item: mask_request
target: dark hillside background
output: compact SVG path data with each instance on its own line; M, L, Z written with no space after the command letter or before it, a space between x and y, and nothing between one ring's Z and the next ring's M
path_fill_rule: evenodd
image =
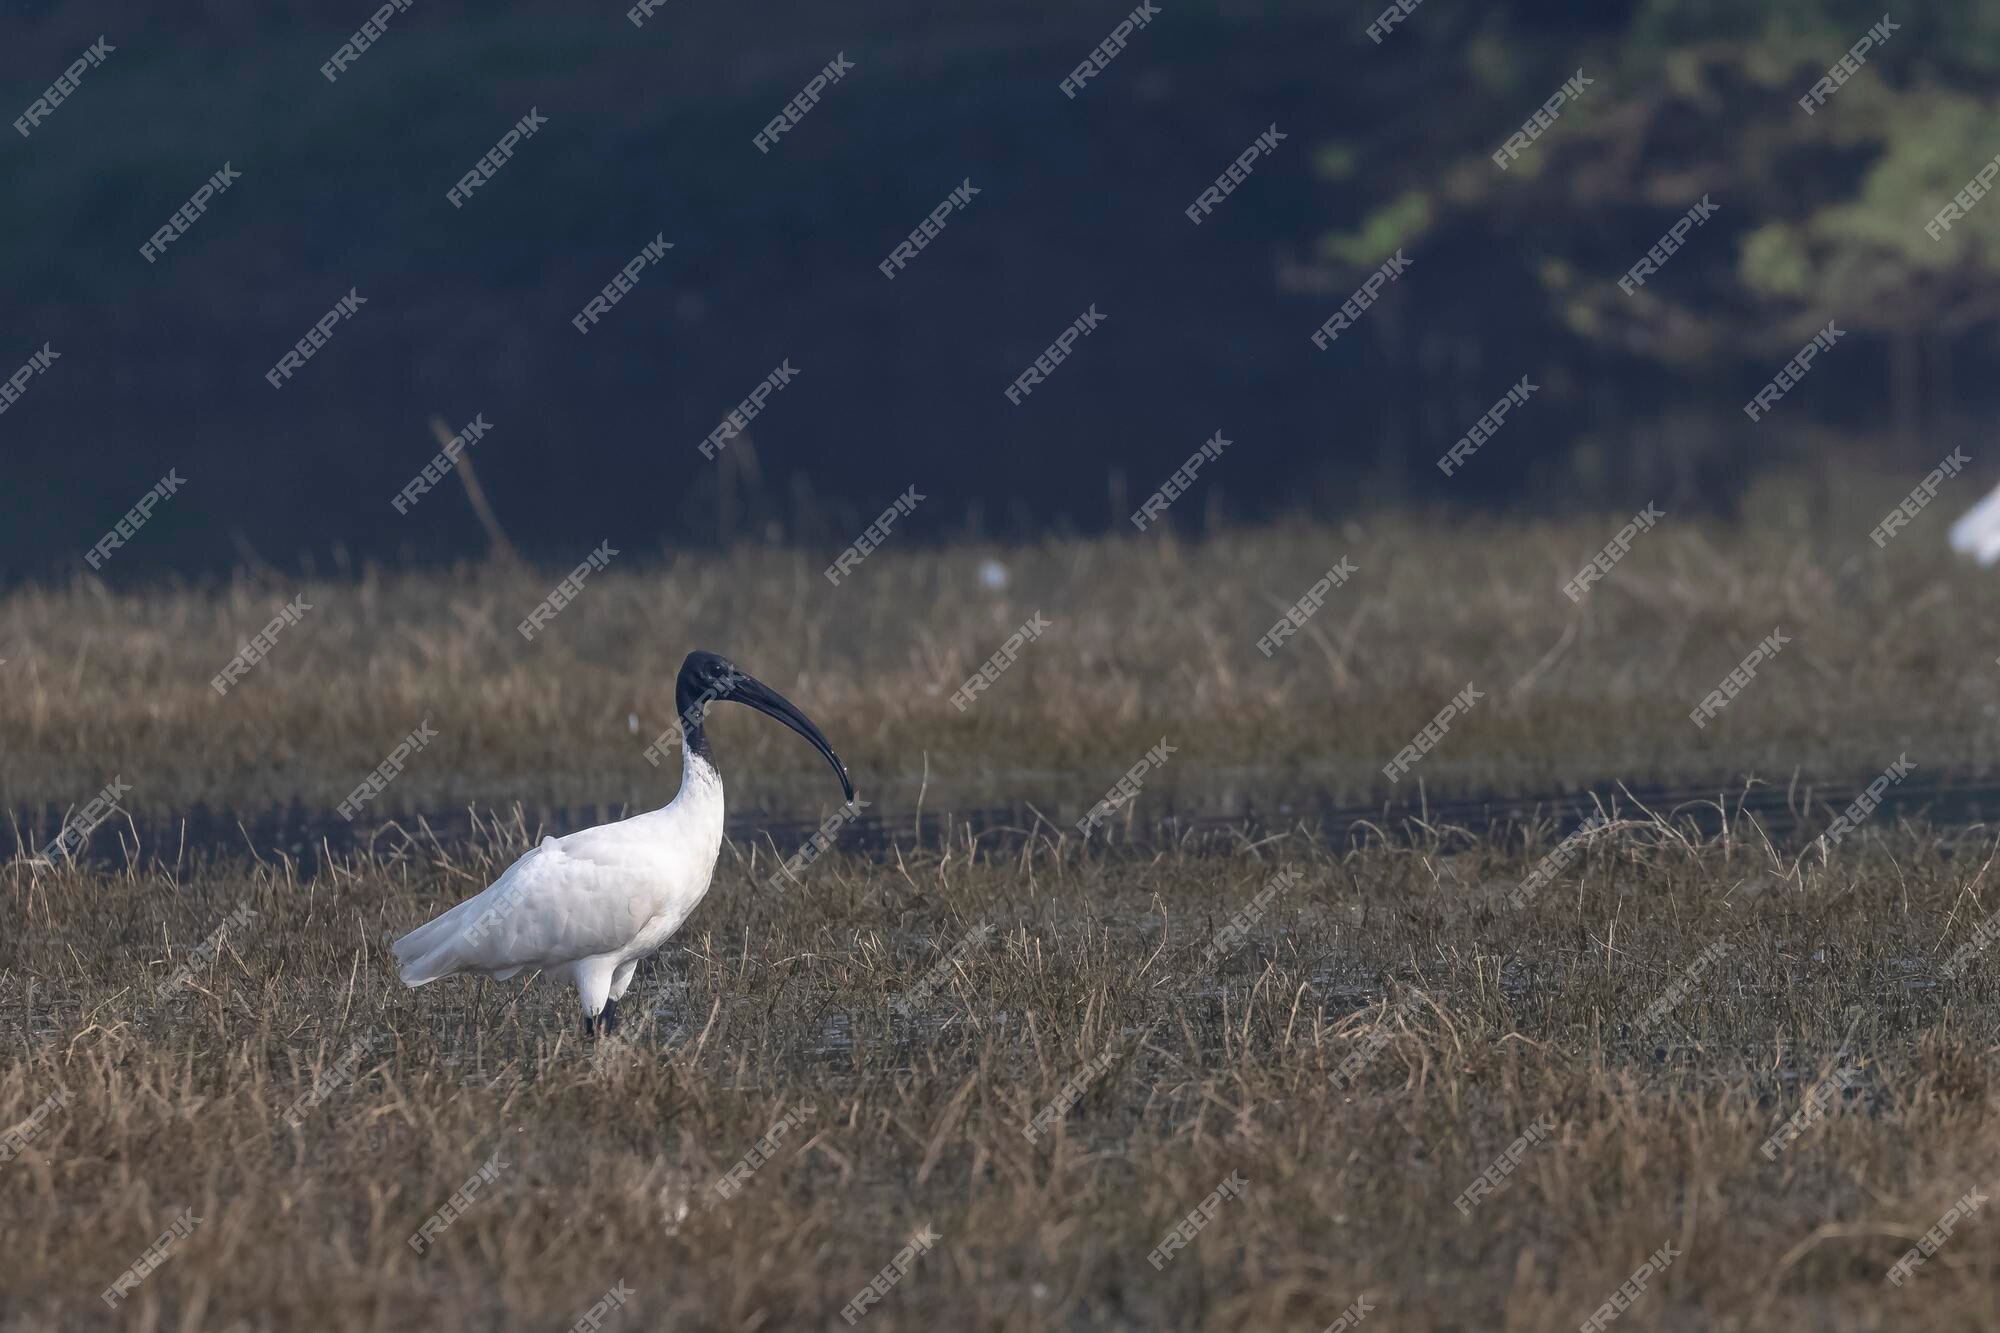
M1235 444L1171 516L1179 529L1295 511L1337 516L1384 505L1726 509L1757 471L1833 456L1916 470L1979 433L1992 399L1998 203L1934 243L1922 224L1999 149L2000 12L1968 2L1927 6L1812 117L1795 100L1881 13L1846 3L1422 4L1378 46L1370 6L1168 4L1073 101L1057 85L1129 11L1129 5L662 5L637 29L620 5L457 7L418 0L333 84L319 70L374 6L206 3L163 15L83 2L5 7L0 109L17 116L100 34L117 50L28 137L0 130L0 377L47 343L62 356L0 419L0 577L47 578L82 568L81 553L170 467L188 483L105 572L112 579L218 572L252 557L285 568L438 561L479 553L486 541L455 481L404 517L388 501L437 449L428 418L493 424L472 455L502 525L530 556L567 562L602 540L639 552L749 540L841 541L912 483L928 498L905 529L910 541L1112 528L1217 428ZM1739 407L1830 316L1850 331L1821 373L1755 426ZM1523 374L1542 390L1461 476L1443 478L1433 461ZM1722 209L1636 299L1615 279L1704 192ZM1579 67L1594 85L1508 173L1486 157ZM1412 267L1328 352L1308 336L1399 245ZM262 375L350 287L368 302L280 392ZM785 359L800 373L718 463L696 445ZM1020 407L1002 390L1093 302L1106 322ZM587 337L569 319L658 233L676 246ZM1287 137L1201 227L1181 211L1272 123ZM226 160L243 176L153 265L138 248ZM444 194L532 106L550 121L460 210ZM767 156L750 140L838 52L856 65ZM956 185L981 192L893 283L875 267Z

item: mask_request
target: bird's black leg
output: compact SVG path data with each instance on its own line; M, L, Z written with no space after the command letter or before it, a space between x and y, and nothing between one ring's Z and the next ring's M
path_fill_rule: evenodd
M594 1038L596 1035L595 1026L592 1017L586 1012L583 1019L584 1029L586 1038Z
M606 1004L601 1016L601 1023L604 1035L608 1037L615 1034L620 1023L620 1018L616 999L607 998Z

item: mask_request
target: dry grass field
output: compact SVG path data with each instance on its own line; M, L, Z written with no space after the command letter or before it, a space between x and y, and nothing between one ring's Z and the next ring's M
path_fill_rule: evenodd
M172 814L199 802L238 812L289 800L330 808L426 718L439 734L373 808L384 814L530 803L652 807L672 796L678 765L649 766L641 754L671 721L674 674L689 648L723 651L821 721L866 798L890 809L1030 801L1084 806L1162 736L1179 748L1155 794L1221 799L1242 791L1324 790L1347 802L1390 793L1380 768L1470 682L1484 695L1395 791L1539 791L1582 780L1709 782L1866 779L1905 750L1924 772L1991 768L2000 740L2000 608L1989 576L1950 561L1934 531L1910 531L1882 551L1867 539L1881 485L1836 514L1801 518L1775 494L1730 528L1670 514L1576 605L1560 590L1614 534L1625 515L1530 524L1418 518L1241 531L1195 545L1149 539L1077 539L1024 548L879 549L837 587L805 553L747 548L729 557L614 558L531 643L515 629L563 572L492 567L295 582L246 575L229 588L107 590L93 581L0 594L0 808L70 809L122 775L131 811ZM821 810L832 793L817 759L781 730L739 709L722 709L714 733L733 804ZM1698 729L1687 714L1775 629L1791 640L1722 714ZM1343 556L1359 571L1268 658L1257 639ZM963 713L949 697L1037 611L1051 626ZM310 605L224 698L209 685L243 643L297 596ZM1006 567L1004 591L982 584L985 559Z
M1624 801L1609 827L1423 824L1385 815L1380 837L1272 818L1286 794L1535 793L1583 783L1864 781L1904 754L1925 774L1986 774L2000 736L2000 621L1986 576L1952 565L1921 532L1876 549L1872 499L1835 518L1764 492L1734 527L1665 521L1577 604L1560 589L1617 530L1618 517L1526 525L1409 518L1228 533L1208 541L1074 539L1025 548L881 549L837 588L797 551L612 562L531 642L514 630L561 574L501 566L119 591L88 581L0 596L0 803L37 839L116 776L155 830L198 804L247 817L281 803L323 815L421 721L438 732L369 812L400 825L305 863L252 843L150 844L132 861L0 860L0 1328L219 1329L847 1329L1137 1330L1991 1328L2000 1320L1986 1191L2000 1179L1997 833L1880 810L1834 846L1719 812L1701 823ZM723 650L821 722L890 834L773 882L788 847L767 836L726 844L710 898L639 976L618 1038L586 1044L569 988L537 980L401 988L385 943L489 882L540 834L535 820L475 815L470 838L424 836L407 812L506 811L516 802L657 806L679 780L641 755L671 717L674 671L691 647ZM819 816L835 796L818 756L765 718L722 708L711 734L734 808ZM1177 749L1127 810L1135 839L1079 841L1069 822L1163 736ZM1470 680L1483 694L1393 790L1380 770ZM1358 572L1269 657L1256 640L1343 556ZM1035 612L1051 626L963 713L949 696ZM1687 716L1774 629L1790 640L1704 728ZM293 597L310 605L224 697L209 681ZM925 836L913 816L989 802L1049 817ZM1231 831L1160 824L1176 802L1226 810L1250 792L1266 817Z
M1595 832L1518 908L1507 897L1549 852L1552 837L1496 840L1450 830L1335 852L1307 832L1110 854L1051 837L902 849L885 863L829 855L781 892L755 849L726 849L715 889L685 933L640 972L641 1018L610 1042L584 1045L566 986L452 980L412 993L396 984L383 942L488 878L524 844L500 829L458 854L411 846L299 883L285 866L238 859L115 874L17 861L0 872L0 904L23 928L0 937L0 1126L27 1126L0 1172L0 1328L568 1329L608 1290L630 1295L606 1329L847 1328L841 1311L927 1227L863 1328L1324 1330L1364 1299L1363 1328L1576 1329L1664 1245L1665 1267L1640 1283L1619 1328L1990 1328L1999 1269L1988 1214L1975 1210L1898 1286L1886 1277L1957 1199L2000 1182L1995 1048L2000 962L1977 947L1996 894L1990 829L1942 837L1886 825L1799 860L1742 823L1707 841L1638 814ZM110 1308L101 1295L179 1218L162 1262ZM1180 1252L1148 1259L1209 1198L1213 1215ZM422 1228L470 1179L473 1193L444 1228ZM1456 1206L1491 1167L1491 1194ZM1796 1138L1763 1147L1802 1111Z

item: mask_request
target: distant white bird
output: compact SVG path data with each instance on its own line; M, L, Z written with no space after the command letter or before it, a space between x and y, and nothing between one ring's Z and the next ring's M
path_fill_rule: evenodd
M855 796L847 771L815 724L783 697L714 653L694 652L685 659L677 679L676 706L683 737L682 787L662 809L544 841L519 859L489 887L394 942L402 982L413 988L461 972L484 973L502 981L532 967L573 982L583 1007L585 1036L594 1036L600 1015L606 1036L618 1027L617 1000L627 992L639 960L660 948L680 927L709 889L725 826L723 786L704 734L705 706L712 701L740 702L776 718L811 742L833 765L850 804Z
M1948 535L1951 548L1959 554L1973 556L1982 567L1990 567L2000 560L2000 487L1995 488L1952 525Z

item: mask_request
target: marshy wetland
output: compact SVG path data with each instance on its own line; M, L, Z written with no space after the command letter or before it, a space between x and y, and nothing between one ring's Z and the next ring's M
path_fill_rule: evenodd
M790 552L608 571L533 643L513 630L554 576L517 567L118 593L85 583L0 597L0 784L22 845L0 869L1 1328L569 1328L598 1304L608 1327L866 1328L1135 1329L1574 1328L1605 1312L1623 1329L1983 1327L1994 1318L1990 1219L1962 1202L2000 1176L1994 1052L2000 1000L1994 829L1982 813L2000 695L2000 625L1976 574L1917 553L1867 556L1772 521L1740 535L1690 524L1651 535L1578 606L1558 589L1603 538L1602 522L1460 530L1444 546L1419 522L1231 534L1195 546L1098 541L876 556L842 589ZM690 646L727 650L822 722L872 806L810 865L780 867L835 806L817 756L748 712L720 713L710 733L736 816L709 897L638 979L618 1038L584 1043L572 992L545 980L398 985L385 942L488 883L542 833L666 801L679 771L641 753L671 720L673 667ZM314 607L226 697L208 682L277 607L302 594ZM1360 572L1269 658L1255 639L1342 555ZM1379 770L1470 679L1485 694L1393 789ZM424 719L437 733L351 826L333 808ZM948 697L1035 610L1052 625L962 714ZM1792 641L1704 728L1687 713L1777 625ZM37 850L114 776L131 790L76 858ZM1082 837L1075 821L1162 738L1177 748L1104 826ZM1816 839L1874 774L1906 754L1916 773L1834 842ZM277 810L308 833L266 838Z

